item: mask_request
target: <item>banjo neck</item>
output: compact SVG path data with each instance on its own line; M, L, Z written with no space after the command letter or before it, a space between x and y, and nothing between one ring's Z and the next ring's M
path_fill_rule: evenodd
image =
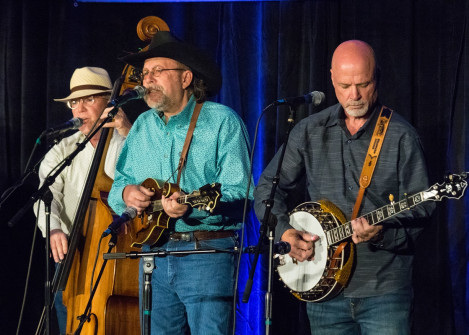
M370 225L375 225L388 219L406 210L413 208L419 204L432 199L435 195L434 191L429 190L427 191L423 191L410 196L406 196L404 199L397 202L392 201L389 205L386 205L362 216L361 217L365 218ZM353 235L353 231L350 220L344 224L330 230L326 231L326 236L328 244L331 245L335 244Z
M443 183L437 183L433 185L428 189L410 196L406 195L404 199L394 203L390 195L391 203L362 216L364 218L372 225L375 225L406 210L408 210L426 201L440 201L444 198L455 199L460 199L463 195L468 183L466 180L468 175L467 171L460 174L454 174L448 175ZM331 245L335 244L353 235L353 232L350 221L348 222L325 232L328 244Z

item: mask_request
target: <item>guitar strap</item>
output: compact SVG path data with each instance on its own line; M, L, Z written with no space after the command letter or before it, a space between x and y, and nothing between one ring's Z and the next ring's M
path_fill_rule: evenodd
M195 107L193 112L188 130L183 148L181 154L178 166L178 170L177 183L175 184L179 185L181 174L186 162L186 157L191 141L192 137L200 111L202 107L203 103L197 103Z
M381 109L379 117L376 123L371 141L368 150L362 170L359 182L360 186L359 192L353 209L352 220L357 218L365 191L365 190L370 184L371 180L385 136L393 111L384 106Z

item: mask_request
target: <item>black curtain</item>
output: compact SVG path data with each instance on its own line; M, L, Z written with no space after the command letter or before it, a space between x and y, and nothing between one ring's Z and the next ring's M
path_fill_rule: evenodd
M0 13L0 188L2 193L18 181L23 173L37 138L43 130L70 118L71 114L63 105L52 100L68 95L70 78L75 68L85 66L99 66L107 69L114 80L120 75L124 64L116 58L128 52L134 52L145 45L135 34L136 23L144 16L155 15L166 21L173 33L210 51L222 68L224 88L215 99L235 109L246 122L252 141L256 122L263 108L277 98L301 95L314 90L322 91L327 95L323 108L336 102L329 76L330 60L335 47L346 39L363 39L374 47L382 74L379 91L380 101L402 115L417 128L425 149L432 183L441 182L446 172L465 171L469 151L466 147L469 86L465 84L469 65L467 28L468 4L466 0L343 0L275 1L184 3L85 3L68 0L45 0L41 1L3 1ZM468 318L467 229L469 222L467 196L460 200L442 200L419 241L414 270L415 303L413 328L414 334L466 334L469 330ZM34 226L34 216L31 210L11 229L6 223L26 201L38 182L33 174L0 208L0 230L3 267L0 322L11 334L16 327ZM284 138L288 110L282 107L267 112L262 120L254 157L254 173L255 181ZM308 328L303 305L277 283L274 294L273 334L307 334ZM37 237L33 275L22 334L31 334L43 304L44 244L42 237ZM298 120L318 110L310 106L301 106L295 115ZM260 307L249 315L263 323L263 312ZM141 112L140 106L126 109L133 119ZM239 333L259 333L259 327L253 326ZM36 151L36 156L43 155L44 147L41 143ZM257 222L252 218L249 223L255 234Z

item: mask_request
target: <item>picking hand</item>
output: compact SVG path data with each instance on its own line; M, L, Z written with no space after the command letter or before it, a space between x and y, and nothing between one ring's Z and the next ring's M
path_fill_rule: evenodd
M314 257L314 242L318 240L319 236L304 231L300 231L295 229L289 229L284 232L280 240L290 243L291 249L289 255L299 261L312 260Z

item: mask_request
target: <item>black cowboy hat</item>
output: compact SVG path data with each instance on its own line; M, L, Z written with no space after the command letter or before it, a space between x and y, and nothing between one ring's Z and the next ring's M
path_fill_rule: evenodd
M168 31L158 31L153 37L147 50L137 53L130 54L119 59L137 68L142 69L145 60L149 58L158 57L163 57L175 60L189 67L199 78L203 80L207 87L207 95L212 96L216 94L221 89L222 78L220 70L218 66L210 56L203 51L192 45L182 41L177 38Z

